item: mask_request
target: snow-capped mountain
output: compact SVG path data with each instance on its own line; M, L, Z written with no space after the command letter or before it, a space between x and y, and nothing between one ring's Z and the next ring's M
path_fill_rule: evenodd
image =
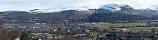
M124 4L106 4L102 6L99 6L101 7L97 9L93 8L95 9L89 9L87 6L75 8L63 8L53 9L49 8L45 9L34 9L29 11L29 13L33 14L42 13L56 13L57 12L58 13L63 11L72 10L79 11L80 13L89 14L97 13L104 12L117 12L121 13L126 14L138 15L150 17L157 15L158 15L158 10L146 9L135 9L128 5Z
M117 11L122 9L118 6L120 5L114 4L106 4L108 5L104 5L99 8L99 9L103 9L107 11L113 11L111 12Z
M107 4L102 6L98 8L97 7L97 12L103 12L108 11L113 12L118 11L123 9L124 11L125 8L129 8L134 9L128 5L122 4ZM93 10L89 10L89 8L85 6L84 7L70 8L65 8L51 9L52 8L46 9L37 9L39 10L35 9L31 10L31 12L45 12L43 13L48 12L59 12L69 10L83 11L91 11ZM93 9L92 7L91 9ZM95 7L94 9L96 9Z
M99 22L108 21L125 20L143 20L154 19L158 19L158 17L155 17L158 15L158 11L157 10L147 9L135 9L128 5L122 4L108 4L104 5L97 9L88 9L87 7L83 8L85 7L77 8L70 8L54 9L34 9L29 11L31 12L23 11L10 11L2 12L0 13L4 15L1 16L6 16L5 20L15 19L20 20L28 20L33 19L35 18L44 20L48 19L53 20L73 20L71 19L76 20L90 21L94 22L92 21L97 22L95 21ZM27 18L29 19L26 19ZM116 19L117 18L119 19ZM127 19L124 19L125 18Z
M100 9L99 12L103 12L108 11L113 12L121 10L132 9L133 9L131 6L123 4L107 4L102 6L98 9Z
M149 8L147 9L135 9L128 5L124 4L107 4L102 6L98 9L97 10L98 14L100 12L117 12L121 13L126 14L138 15L142 16L151 17L157 15L158 15L158 10L154 10Z
M88 9L86 8L60 8L56 9L37 9L39 10L35 9L29 11L32 12L45 12L43 13L52 12L59 12L63 11L70 10L83 11L88 11Z

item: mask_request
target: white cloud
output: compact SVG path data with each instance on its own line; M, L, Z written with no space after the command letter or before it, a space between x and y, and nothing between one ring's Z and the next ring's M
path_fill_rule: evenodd
M0 7L1 11L10 10L27 10L35 8L44 9L45 8L49 9L52 8L50 9L59 8L69 8L74 7L87 6L91 8L97 8L102 5L113 3L122 4L127 4L137 9L154 8L153 7L158 5L158 3L157 5L158 0L0 0Z
M69 0L0 0L0 7L1 11L6 10L27 10L35 8L43 9L44 8L53 8L51 9L56 8L63 8L72 7L76 6L76 3L79 3L83 1Z
M158 5L157 1L158 3L158 0L90 0L87 2L81 4L84 6L89 6L98 7L104 5L113 3L120 4L126 4L131 6L135 8L136 9L144 9L149 8L153 9L155 5L156 7Z

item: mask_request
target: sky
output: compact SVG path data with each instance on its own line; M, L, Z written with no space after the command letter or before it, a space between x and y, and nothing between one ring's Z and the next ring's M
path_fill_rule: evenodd
M90 8L99 8L101 6L108 4L116 3L117 4L126 4L131 6L136 9L144 9L148 8L155 9L155 7L158 7L157 4L158 6L158 0L0 0L0 11L16 10L25 11L27 11L33 9L50 9L54 10L52 9L65 8L79 8L83 7Z

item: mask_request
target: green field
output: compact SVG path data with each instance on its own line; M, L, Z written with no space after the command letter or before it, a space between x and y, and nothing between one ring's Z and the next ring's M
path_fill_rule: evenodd
M109 23L106 23L102 24L98 24L92 25L92 26L104 29L114 26L116 27L127 26L135 26L144 25L144 23L117 23L113 24Z
M158 27L132 27L128 28L111 28L114 29L120 30L133 31L141 31L150 30L154 28L158 30Z
M90 26L96 27L100 29L114 29L121 30L134 31L138 31L143 30L141 31L146 30L150 30L154 28L158 29L158 27L134 27L136 26L140 26L146 24L144 23L117 23L113 24L109 23L105 23L103 24L98 24L92 25ZM116 27L127 26L131 26L128 28L110 28L108 27L113 27L111 26Z

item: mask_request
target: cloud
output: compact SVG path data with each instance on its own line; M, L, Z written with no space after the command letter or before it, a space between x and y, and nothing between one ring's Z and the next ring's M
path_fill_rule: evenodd
M126 4L131 6L135 8L136 9L144 9L149 8L154 9L156 5L157 6L158 5L158 3L157 5L158 0L88 0L87 2L80 4L83 6L89 6L96 7L96 8L100 6L113 3L120 4Z
M0 9L3 10L27 10L37 8L41 9L48 8L53 8L51 9L56 8L65 8L72 7L76 6L76 3L79 3L83 1L81 0L82 1L70 0L0 0Z
M127 4L137 9L154 8L153 9L155 8L153 7L158 5L158 3L157 5L158 0L0 0L0 8L1 10L0 11L13 10L26 10L27 11L31 9L37 8L42 9L46 9L44 8L48 9L63 8L79 7L85 6L91 8L97 8L103 5L114 3L119 4Z

